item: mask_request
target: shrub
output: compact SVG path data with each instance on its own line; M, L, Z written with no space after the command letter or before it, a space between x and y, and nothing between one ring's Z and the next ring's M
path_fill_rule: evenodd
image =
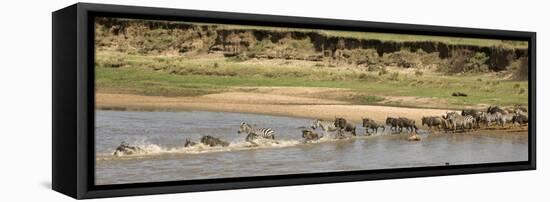
M445 63L440 66L440 71L448 73L455 73L478 72L488 72L490 67L486 64L489 57L484 54L486 53L478 52L475 53L469 50L465 49L460 49L452 51L451 57L447 59Z
M423 74L423 72L419 70L416 70L415 73L416 78L417 77L421 77Z
M388 73L387 69L384 67L382 68L381 68L378 74L380 76L384 75Z
M400 67L409 68L413 68L418 66L422 63L421 62L419 54L411 52L408 50L401 50L396 52L384 54L383 56L383 60L386 65L395 65Z
M526 92L525 88L520 88L518 94L524 94Z
M365 73L361 73L360 75L359 73L358 79L363 80L367 78L367 74Z
M489 70L488 65L485 64L489 58L489 57L484 54L486 53L480 52L476 52L476 53L470 56L467 60L466 68L465 71L483 72L487 72Z
M399 80L398 76L399 78L399 73L397 72L393 72L389 75L389 79L393 81L397 81Z
M510 65L513 67L508 69L512 69L510 70L514 71L514 78L518 80L527 80L528 78L528 69L529 69L528 65L528 61L527 57L522 57L515 61Z
M352 50L344 50L343 53L344 58L346 58L347 62L351 64L364 65L370 66L371 65L376 65L380 63L380 58L376 50L374 49L354 49Z
M97 62L98 65L103 67L110 68L117 68L122 67L126 65L125 62L124 58L120 57L109 57L105 59Z

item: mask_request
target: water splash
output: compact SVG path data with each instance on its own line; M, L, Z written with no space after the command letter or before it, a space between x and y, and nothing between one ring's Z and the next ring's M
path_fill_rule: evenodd
M136 141L129 144L129 145L133 146L140 148L131 154L125 154L119 153L115 156L114 153L105 153L96 155L96 160L106 160L129 159L154 156L168 154L197 154L219 152L264 149L269 148L281 148L295 146L304 144L304 141L298 140L280 140L258 139L252 142L238 141L234 142L230 142L229 146L224 147L220 146L211 147L211 146L200 143L194 144L196 145L186 147L182 145L174 147L165 147L152 143L147 142L146 140ZM324 142L327 140L320 140L310 143L317 143Z

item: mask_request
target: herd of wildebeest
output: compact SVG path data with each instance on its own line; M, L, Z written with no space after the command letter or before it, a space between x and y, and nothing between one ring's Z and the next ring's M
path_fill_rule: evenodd
M470 109L465 109L460 112L454 111L448 112L440 116L432 116L422 117L422 126L426 126L430 132L436 131L448 133L465 132L474 130L492 127L502 128L528 125L528 110L524 107L517 105L516 106L503 108L496 106L490 106L486 110ZM341 117L335 117L334 120L315 119L310 127L300 127L302 130L302 139L303 143L308 143L316 141L324 137L334 139L345 139L357 136L356 125ZM379 123L370 118L366 117L362 119L362 125L365 129L365 135L369 135L377 134L380 128L384 132L387 126L393 134L405 132L413 134L408 140L420 140L416 133L418 129L416 121L412 119L404 117L387 117L384 123ZM275 131L271 128L257 128L253 125L243 122L239 126L237 133L246 135L245 140L252 146L259 146L258 141L267 141L273 143L278 144L275 138ZM212 136L207 135L201 137L200 142L202 145L210 147L227 147L231 143ZM116 149L114 153L117 156L122 154L127 155L138 153L145 151L143 148L122 142ZM186 139L184 143L184 147L192 147L200 143ZM317 128L321 130L321 133L317 132Z

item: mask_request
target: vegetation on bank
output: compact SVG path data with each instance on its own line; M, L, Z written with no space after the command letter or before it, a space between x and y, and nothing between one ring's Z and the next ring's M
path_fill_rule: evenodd
M503 40L395 34L288 28L195 23L111 18L98 18L95 25L96 35L95 43L97 51L114 51L131 54L148 55L162 55L203 56L213 53L220 53L227 57L239 60L262 59L285 59L324 62L331 66L354 65L358 68L373 67L380 66L377 61L381 56L386 62L388 58L395 60L397 65L406 68L414 68L432 64L439 66L440 70L449 74L471 72L508 71L513 63L528 58L527 41L509 41Z

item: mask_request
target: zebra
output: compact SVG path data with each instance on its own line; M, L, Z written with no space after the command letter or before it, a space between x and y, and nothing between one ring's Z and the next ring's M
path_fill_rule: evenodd
M496 123L499 125L504 126L505 120L507 119L503 119L503 115L499 112L491 113L482 112L480 116L480 122L484 122L487 128L488 127L489 127L492 122Z
M237 132L238 134L243 133L249 135L254 134L254 137L256 138L273 139L274 141L275 137L275 132L270 128L255 128L249 124L244 122L243 121L240 125L239 129Z
M455 133L457 128L462 128L463 131L466 131L466 129L470 130L474 128L475 119L471 115L461 116L463 115L458 115L458 113L453 113L455 114L450 114L447 116L443 116L445 123L447 129L452 129Z
M502 125L509 124L511 124L513 121L515 115L516 117L516 114L510 113L508 114L503 114L501 117L501 119Z
M333 132L339 129L338 126L337 128L334 121L323 120L321 119L317 119L313 121L311 128L315 130L315 129L320 128L323 130L323 136L328 135L329 132Z

